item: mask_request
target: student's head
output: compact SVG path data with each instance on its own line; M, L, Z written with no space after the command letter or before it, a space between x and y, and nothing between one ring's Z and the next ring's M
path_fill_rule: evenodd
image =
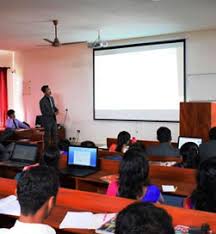
M144 144L141 142L138 142L131 144L129 148L130 151L131 149L143 152L146 152L146 148Z
M127 131L123 131L119 133L117 139L117 144L116 151L118 152L122 152L122 150L123 146L128 145L130 141L131 136L130 133L127 132Z
M45 166L37 166L39 167L34 167L29 170L25 171L20 178L17 185L17 195L18 199L21 209L21 215L27 217L40 216L41 220L45 219L49 214L54 205L59 186L59 180L57 175L55 169Z
M57 169L58 167L58 163L60 155L60 153L59 149L55 146L51 146L53 145L50 146L45 150L43 159L45 164L48 166L51 166Z
M92 148L96 148L97 147L94 142L90 141L84 141L82 142L81 142L80 146L83 147Z
M186 142L188 143L183 144L180 149L180 155L182 156L183 162L187 168L196 168L199 162L199 148L196 143L190 142Z
M138 202L133 204L132 204L127 207L120 212L117 216L116 223L115 234L139 234L143 233L148 234L154 234L158 233L163 234L175 234L172 222L172 218L170 216L164 209L160 208L157 207L150 203Z
M41 87L41 91L45 94L44 95L50 96L51 94L51 90L48 85L44 85Z
M171 133L170 129L166 127L160 127L157 131L157 138L160 143L170 142L172 140Z
M137 199L141 197L143 194L143 187L148 185L149 164L147 160L145 158L145 153L135 150L131 149L126 152L120 164L119 175L119 196L133 199Z
M216 140L216 127L214 127L210 129L209 134L209 139L212 140Z
M7 112L7 116L12 119L16 118L15 117L15 111L13 109L9 109Z
M197 187L193 193L191 199L192 197L192 202L196 209L211 212L216 212L216 156L210 158L206 160L201 163L198 170L197 181Z

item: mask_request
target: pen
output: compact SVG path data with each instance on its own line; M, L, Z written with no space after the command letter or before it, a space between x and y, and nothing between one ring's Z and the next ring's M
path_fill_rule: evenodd
M107 215L107 212L104 216L103 221L103 223L106 219Z

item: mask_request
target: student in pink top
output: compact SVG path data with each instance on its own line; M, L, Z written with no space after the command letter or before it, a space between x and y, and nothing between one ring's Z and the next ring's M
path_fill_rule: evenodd
M109 148L109 152L116 152L125 153L127 151L131 136L130 133L126 132L127 131L123 131L119 133L117 139L117 144L112 144Z
M114 181L110 183L107 191L107 195L114 196L118 196L143 201L156 203L157 202L163 201L159 188L155 185L151 185L148 178L149 172L149 163L145 158L145 154L142 152L137 150L131 149L126 152L121 162L120 166L119 175L119 181Z

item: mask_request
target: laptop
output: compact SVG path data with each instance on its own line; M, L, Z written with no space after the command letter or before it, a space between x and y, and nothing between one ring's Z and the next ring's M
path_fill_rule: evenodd
M179 136L178 139L178 149L180 149L182 145L188 142L192 142L196 144L198 147L202 142L202 138L196 137L191 137Z
M98 149L96 148L92 148L77 146L69 146L69 148L67 158L67 168L61 171L63 173L62 174L74 176L84 177L94 173L97 172L98 168Z
M35 144L22 144L16 143L14 147L13 151L9 160L1 162L0 165L3 165L17 167L22 167L36 163L37 157L38 146Z

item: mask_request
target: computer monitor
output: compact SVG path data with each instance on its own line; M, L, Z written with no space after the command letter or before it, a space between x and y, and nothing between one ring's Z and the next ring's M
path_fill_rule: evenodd
M41 115L37 115L35 121L35 126L38 127L42 127L43 126L42 121L42 116Z
M178 148L180 149L182 145L188 142L192 142L196 144L198 147L202 142L202 138L196 137L191 137L179 136L178 139Z
M92 148L76 146L69 146L68 156L68 160L67 162L68 166L75 166L82 167L95 168L97 167L98 157L98 149L96 148Z
M11 160L27 162L32 162L33 164L36 160L37 156L37 149L38 149L37 145L25 144L16 144L14 148L14 150L11 157Z

